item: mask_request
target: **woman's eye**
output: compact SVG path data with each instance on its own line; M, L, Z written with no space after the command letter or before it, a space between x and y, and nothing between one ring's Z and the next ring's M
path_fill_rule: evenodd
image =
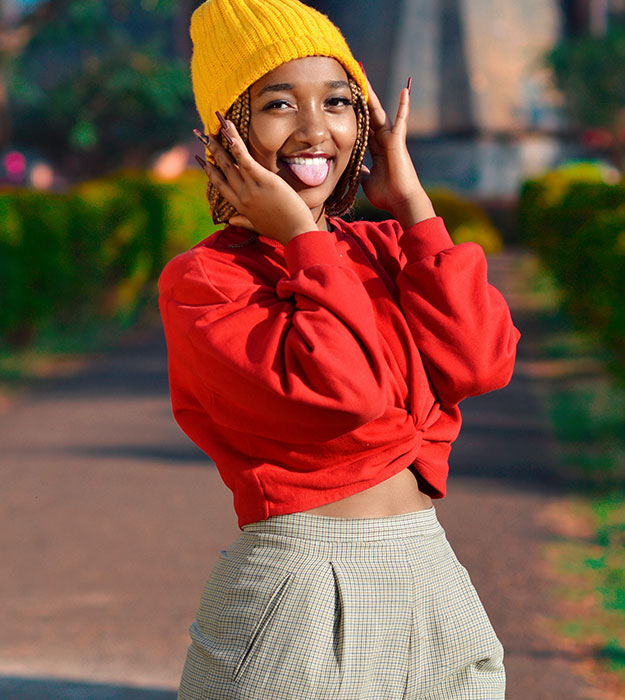
M328 106L333 107L345 106L349 106L353 104L351 98L343 97L331 97L327 102Z
M282 109L286 108L290 106L288 100L274 100L266 105L263 110Z

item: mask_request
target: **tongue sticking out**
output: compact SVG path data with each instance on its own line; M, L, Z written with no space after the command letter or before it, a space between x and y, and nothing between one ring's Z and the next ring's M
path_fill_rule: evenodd
M311 187L321 185L327 178L329 171L329 160L325 159L316 159L305 164L292 162L287 162L288 167L297 178L304 184Z

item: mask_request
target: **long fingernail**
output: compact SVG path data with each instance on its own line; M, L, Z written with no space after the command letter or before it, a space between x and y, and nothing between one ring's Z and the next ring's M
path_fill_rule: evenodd
M363 65L362 62L359 61L358 64L360 67L362 71L365 76L366 78L367 76L367 75Z
M204 169L206 165L206 161L203 160L200 156L196 155L194 157L202 169Z
M216 115L218 118L224 130L228 131L228 125L226 121L219 111L216 111Z
M408 91L409 96L411 93L412 78L411 75L408 79L407 87Z
M197 129L193 129L193 131L194 135L198 138L206 145L208 145L208 140L206 136L201 132Z
M234 143L234 141L227 131L226 132L225 128L222 128L220 132L226 139L229 143L231 145L235 144Z

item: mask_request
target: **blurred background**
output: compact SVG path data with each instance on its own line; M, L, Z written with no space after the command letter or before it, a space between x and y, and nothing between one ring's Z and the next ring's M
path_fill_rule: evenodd
M165 347L158 319L156 281L166 261L215 231L205 198L205 178L192 157L202 151L190 130L200 126L191 93L189 20L198 0L0 0L0 473L2 477L0 676L0 698L173 699L202 586L217 556L238 535L230 497L213 466L176 428L169 407ZM523 335L515 377L509 388L466 402L465 429L453 453L450 494L439 506L449 537L473 578L509 654L510 698L625 698L625 56L625 0L319 0L311 3L339 25L391 116L409 74L412 80L409 146L420 177L456 243L473 240L487 251L491 281L504 292ZM387 218L359 197L355 218ZM478 545L496 522L488 547Z

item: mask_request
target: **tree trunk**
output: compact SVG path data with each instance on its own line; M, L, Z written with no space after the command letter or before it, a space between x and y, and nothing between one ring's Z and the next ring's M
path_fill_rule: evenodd
M8 91L6 83L6 67L0 62L0 150L7 147L11 140L11 120L9 108L9 104Z
M560 6L562 11L564 35L567 37L578 37L583 35L588 31L590 10L589 5L590 0L560 0Z
M13 60L23 52L39 27L53 20L60 11L69 4L70 0L43 0L35 4L31 12L21 13L16 3L8 3L4 0L0 0L0 150L9 144L11 137L11 122L9 110L9 98L7 86L7 68Z
M10 118L8 110L8 93L6 85L6 66L7 57L0 48L0 150L6 147L10 139ZM7 11L5 5L5 0L0 0L0 36L6 28L6 17Z

